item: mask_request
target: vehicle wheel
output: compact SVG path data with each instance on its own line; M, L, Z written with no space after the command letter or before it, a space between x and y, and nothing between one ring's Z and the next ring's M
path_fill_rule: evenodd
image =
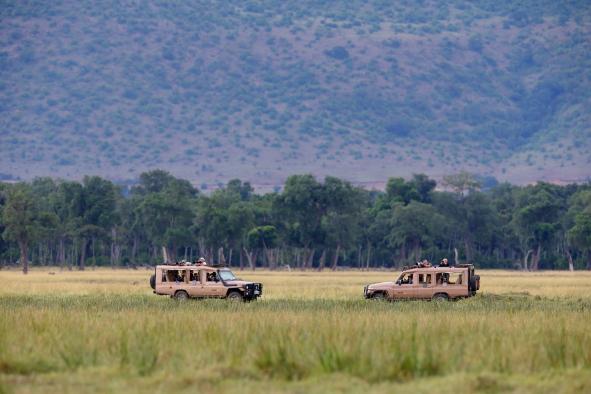
M243 297L241 293L237 291L232 291L227 295L227 299L231 301L242 301L243 299Z
M154 273L153 275L151 275L149 282L152 289L155 289L156 281L156 277Z
M432 298L433 301L449 301L449 298L447 294L443 293L437 293L439 294L435 294Z
M372 297L372 299L379 300L377 301L382 301L386 300L386 296L385 293L381 292L377 292L379 293L375 293Z
M189 298L188 294L184 291L180 290L182 291L178 291L174 294L174 298L177 300L183 301L188 299Z

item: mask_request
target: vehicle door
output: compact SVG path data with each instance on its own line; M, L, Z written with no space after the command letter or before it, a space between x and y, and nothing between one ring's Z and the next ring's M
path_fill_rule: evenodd
M417 275L418 279L417 283L416 296L418 298L425 299L429 299L433 297L434 291L434 274L431 272L418 272Z
M186 290L188 270L186 269L178 269L169 269L164 272L163 270L163 280L166 279L166 282L162 281L165 288L167 294L173 295L176 291L181 289Z
M187 288L188 294L193 297L202 297L206 296L203 287L204 287L201 278L200 271L197 269L189 269L189 280Z
M157 270L156 285L156 289L159 294L163 294L172 295L176 289L173 288L174 278L175 277L173 273L164 267L163 269Z
M220 279L217 271L204 271L202 276L203 284L204 291L208 297L222 297L226 295L227 288L223 284Z
M392 298L399 299L408 299L415 298L417 293L416 273L403 273L398 279L395 283L393 290Z
M435 293L445 293L452 298L459 297L467 295L467 284L466 286L467 278L468 277L461 272L454 271L453 269L450 269L436 274L436 282Z
M468 288L467 284L468 280L467 271L454 271L449 274L448 281L448 289L449 289L448 293L452 298L459 297L464 297L468 295Z

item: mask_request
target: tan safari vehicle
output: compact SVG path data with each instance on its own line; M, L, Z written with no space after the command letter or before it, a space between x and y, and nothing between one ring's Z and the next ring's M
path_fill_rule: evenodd
M254 300L262 295L262 284L240 280L228 268L203 265L158 265L150 279L150 284L156 295L168 295L176 299L182 300L190 298L225 298L229 300L246 301Z
M395 300L413 299L436 300L450 300L470 297L475 295L480 286L480 276L474 274L474 266L470 264L464 264L451 267L422 267L416 266L406 267L395 281L370 284L364 287L364 298Z

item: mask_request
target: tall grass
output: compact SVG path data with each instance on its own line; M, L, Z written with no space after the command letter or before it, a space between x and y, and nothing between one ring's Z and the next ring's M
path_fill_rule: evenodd
M119 379L148 379L167 382L181 377L190 383L196 376L209 382L214 390L224 381L255 382L305 382L337 376L371 385L394 384L465 374L469 376L551 374L573 371L588 374L591 369L591 297L548 297L523 294L482 294L471 299L447 303L411 302L374 302L362 299L360 288L356 297L321 297L327 291L316 283L296 297L275 297L267 284L270 296L249 304L234 304L219 300L190 301L183 303L150 294L149 290L102 292L83 294L35 291L1 292L0 300L0 382L30 375L32 388L42 376L84 376L91 371L101 371ZM305 286L305 278L284 274L273 279ZM364 281L363 272L338 280L355 283ZM486 377L473 384L486 386L490 383Z

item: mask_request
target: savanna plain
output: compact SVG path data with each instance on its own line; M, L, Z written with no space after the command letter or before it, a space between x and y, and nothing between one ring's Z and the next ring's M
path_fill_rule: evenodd
M531 392L566 393L591 392L591 272L550 272L532 273L480 270L481 290L476 297L455 302L383 302L363 299L362 291L364 284L394 279L395 271L293 272L247 271L236 273L239 277L264 283L264 296L252 303L231 303L224 300L193 300L181 302L153 294L148 282L152 270L88 270L81 272L53 269L34 269L27 277L16 271L0 270L0 392L15 393L121 392L354 392Z

